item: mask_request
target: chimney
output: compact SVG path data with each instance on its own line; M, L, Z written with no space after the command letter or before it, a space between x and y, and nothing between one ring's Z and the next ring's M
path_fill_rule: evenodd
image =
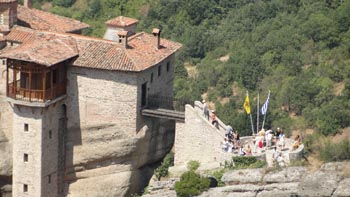
M128 47L128 42L127 44L128 38L128 31L119 31L117 32L118 38L118 43L119 43L126 48Z
M154 35L155 39L155 43L156 49L160 49L160 38L161 30L157 28L153 28L152 34Z
M24 0L24 7L28 8L32 8L32 0Z

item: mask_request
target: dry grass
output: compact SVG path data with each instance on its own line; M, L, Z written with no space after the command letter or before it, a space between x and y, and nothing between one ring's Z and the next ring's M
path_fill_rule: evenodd
M45 11L49 11L49 10L52 6L51 2L47 2L43 3L43 5L41 7L41 9Z
M230 56L228 55L226 55L221 57L220 56L219 61L223 62L227 62L228 61Z
M333 90L334 95L338 96L341 95L341 94L343 91L345 87L345 82L342 82L335 84Z
M318 159L318 155L316 154L311 154L313 155L309 155L308 158L307 157L309 163L308 168L311 172L314 172L318 170L319 168L320 170L320 168L323 163L323 162Z
M194 78L196 78L198 76L198 72L197 67L189 63L185 63L184 66L189 76L189 77Z
M339 143L344 140L346 139L350 140L350 127L347 128L342 130L341 133L338 134L333 137L332 137L331 141L335 143Z

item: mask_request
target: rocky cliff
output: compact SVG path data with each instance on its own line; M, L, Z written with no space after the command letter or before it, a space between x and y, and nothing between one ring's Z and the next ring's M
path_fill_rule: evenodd
M305 167L289 167L278 169L279 168L257 169L233 170L224 174L221 180L226 184L222 187L211 188L199 196L208 197L214 196L217 197L240 197L252 197L285 196L332 196L336 197L345 196L350 196L350 162L336 162L334 163L325 163L318 171L310 171ZM149 194L143 196L152 197L163 196L176 197L176 193L174 190L174 184L179 179L174 178L164 181L156 181L149 186Z
M148 182L153 173L154 164L161 160L172 147L174 142L175 132L175 122L171 121L148 118L144 127L139 132L125 130L115 125L96 125L83 128L68 128L65 147L65 174L64 178L65 188L65 193L69 196L126 196L141 191ZM10 127L12 122L11 115L11 107L2 96L0 103L0 196L6 195L10 196L11 188L12 164L12 131Z
M68 196L127 196L141 191L148 182L153 173L153 169L152 164L162 159L165 155L172 148L175 134L174 130L175 124L173 121L150 119L146 125L135 136L113 125L101 125L87 128L83 128L80 145L72 145L77 143L73 141L78 139L73 132L67 137L66 174L65 178L66 184L66 192Z
M12 134L11 129L12 131L11 125L12 127L12 116L11 112L12 110L10 104L6 102L4 94L4 92L0 91L0 194L2 194L10 192L11 186L10 187L12 176L11 178L12 172ZM0 83L0 87L2 87L3 83ZM0 67L0 71L2 71L2 67Z

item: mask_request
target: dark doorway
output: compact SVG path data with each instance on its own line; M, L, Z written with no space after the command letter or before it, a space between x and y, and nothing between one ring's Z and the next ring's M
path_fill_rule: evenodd
M147 82L143 84L142 85L141 100L141 107L145 107L147 102L146 103L147 95Z

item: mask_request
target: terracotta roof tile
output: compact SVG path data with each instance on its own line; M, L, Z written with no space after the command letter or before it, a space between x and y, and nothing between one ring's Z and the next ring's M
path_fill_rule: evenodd
M32 8L28 8L20 5L18 5L17 12L18 10L18 15L19 23L22 23L23 25L36 30L50 31L55 32L65 33L72 32L84 29L89 27L89 25L73 19L57 15L47 12Z
M119 16L106 22L105 23L110 26L123 27L125 27L138 23L138 20L132 18L121 16Z
M10 41L23 43L24 42L33 40L35 37L35 31L31 30L33 29L23 28L18 26L17 29L21 29L21 31L16 31L18 30L13 31L9 31L11 32L6 36L6 40Z
M58 61L71 58L76 54L78 55L71 64L74 66L101 69L127 71L141 71L151 67L157 64L172 54L180 48L181 44L164 39L161 39L161 45L160 49L156 49L155 42L156 37L142 32L129 38L129 47L126 49L120 44L116 42L73 34L45 32L32 30L27 28L15 26L8 36L13 39L14 36L18 42L22 42L23 46L17 48L4 53L2 56L5 57L23 60L27 59L41 64L48 65ZM28 36L28 32L33 32L32 36ZM28 53L35 56L24 56ZM35 54L40 52L44 55ZM63 54L58 54L58 52Z
M74 39L67 37L62 37L48 40L41 40L29 41L23 44L18 47L8 51L1 55L3 57L30 62L32 62L43 65L50 66L69 59L78 55L78 51Z
M126 51L130 59L132 59L135 65L138 65L138 70L144 70L162 61L170 55L176 52L182 45L179 43L174 42L169 40L163 39L160 40L160 49L157 49L156 42L156 37L152 35L142 32L133 36L129 39L128 43L132 49Z

